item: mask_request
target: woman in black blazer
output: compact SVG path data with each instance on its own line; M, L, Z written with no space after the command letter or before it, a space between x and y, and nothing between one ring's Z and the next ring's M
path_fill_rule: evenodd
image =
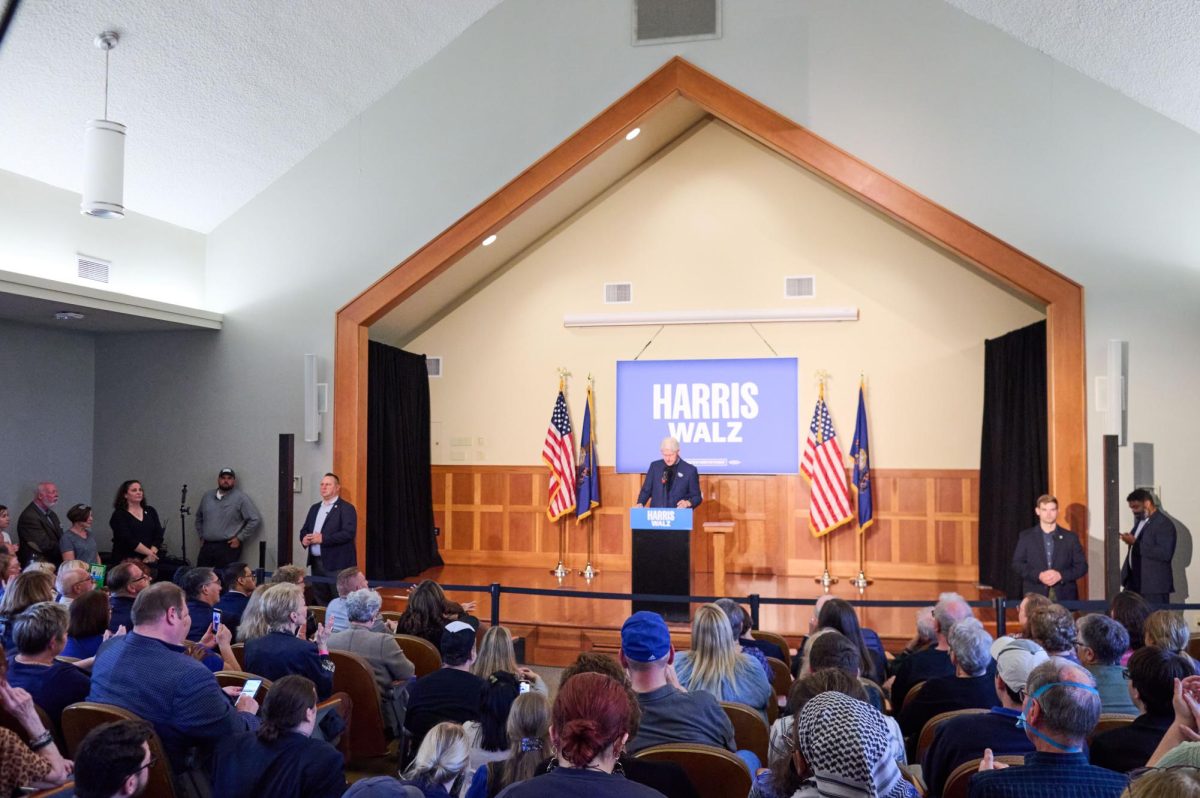
M114 511L109 522L113 537L112 555L114 564L130 558L140 559L149 564L156 563L163 543L164 529L154 508L145 504L145 496L140 480L126 480L120 485L114 500Z

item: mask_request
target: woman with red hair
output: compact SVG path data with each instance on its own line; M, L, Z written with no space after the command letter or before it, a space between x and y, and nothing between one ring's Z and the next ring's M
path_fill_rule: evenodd
M626 780L616 764L628 739L629 717L631 709L626 688L611 677L596 673L581 673L570 679L560 690L553 706L550 735L557 757L553 770L545 775L512 785L500 793L500 798L640 798L663 798L662 793L640 784Z

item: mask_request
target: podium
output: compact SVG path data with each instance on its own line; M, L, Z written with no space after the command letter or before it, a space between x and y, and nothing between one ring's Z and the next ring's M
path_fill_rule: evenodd
M691 592L690 542L693 523L693 511L689 508L647 508L635 507L630 510L630 525L632 536L632 592L668 595L688 596ZM669 622L689 622L690 608L687 603L652 601L633 601L633 612L646 610L659 613Z

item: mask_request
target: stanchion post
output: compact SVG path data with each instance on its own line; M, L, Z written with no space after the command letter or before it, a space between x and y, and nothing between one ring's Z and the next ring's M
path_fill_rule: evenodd
M1005 636L1006 632L1006 598L1002 596L993 600L996 608L997 620L997 637Z
M758 594L750 594L748 597L751 613L751 628L755 630L759 630L760 620L761 596Z
M491 626L495 627L500 625L501 583L491 583L489 590L491 598Z
M258 547L259 561L259 570L265 570L266 552L266 541L259 541Z

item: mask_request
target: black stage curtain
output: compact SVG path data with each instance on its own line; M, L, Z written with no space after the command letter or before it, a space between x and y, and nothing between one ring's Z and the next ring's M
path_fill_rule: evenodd
M430 567L443 565L435 539L431 481L431 457L430 404L426 357L370 341L369 354L367 517L370 529L367 539L367 577L373 579L400 579L417 574Z
M1014 598L1021 596L1021 578L1011 570L1011 560L1020 532L1036 524L1034 510L1037 498L1048 491L1047 359L1045 322L1039 322L985 342L985 378L980 470L979 551L980 583L1005 592L1007 596Z

